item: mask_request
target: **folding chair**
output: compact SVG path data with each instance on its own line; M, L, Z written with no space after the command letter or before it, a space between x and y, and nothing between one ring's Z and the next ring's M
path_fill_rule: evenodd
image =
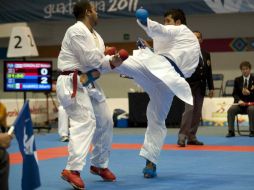
M222 74L212 74L213 79L214 83L214 90L218 90L219 92L219 96L221 96L223 92L223 85L224 75Z
M236 122L237 128L236 130L240 136L248 136L250 135L246 133L249 133L249 130L242 130L244 129L240 130L239 120L238 115L247 115L247 113L245 114L246 113L242 114L237 114L235 118L236 118Z
M227 80L225 84L223 95L224 96L232 96L233 89L234 85L234 80Z

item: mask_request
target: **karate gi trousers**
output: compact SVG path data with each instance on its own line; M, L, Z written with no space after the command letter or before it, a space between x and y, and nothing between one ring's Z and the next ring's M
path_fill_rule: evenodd
M123 64L115 69L119 73L127 75L131 77L148 93L150 100L148 104L146 115L147 115L148 124L143 145L140 152L140 155L145 158L156 164L158 160L160 153L161 147L162 147L167 133L167 129L165 123L166 118L170 109L173 99L174 95L178 96L178 98L191 105L193 104L193 100L190 87L184 78L180 76L180 75L166 58L160 55L155 54L148 48L144 49L136 50L133 55L123 62Z
M77 95L73 98L71 98L72 88L72 74L68 75L69 76L63 75L59 76L57 82L57 95L60 102L63 106L70 119L70 127L69 131L70 135L70 138L68 146L69 155L68 160L66 167L67 170L74 170L81 171L86 163L86 158L91 144L93 144L93 149L91 157L91 164L97 167L106 168L108 165L108 161L110 153L112 140L113 126L113 121L106 103L104 99L97 100L96 98L90 97L91 95L86 87L85 89L79 81L78 84ZM98 89L99 92L102 89Z

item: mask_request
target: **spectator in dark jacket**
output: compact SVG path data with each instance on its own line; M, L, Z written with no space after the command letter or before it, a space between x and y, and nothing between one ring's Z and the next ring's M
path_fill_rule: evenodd
M201 117L201 113L207 84L209 89L208 96L213 97L214 90L214 86L212 76L212 69L211 64L210 53L207 52L201 49L202 57L199 62L199 64L195 71L190 78L186 79L190 86L192 91L193 99L193 107L185 103L185 110L182 116L181 126L179 131L177 144L181 147L185 147L186 141L187 138L187 144L192 145L203 145L203 142L197 140L196 134L197 132ZM202 43L202 34L198 30L194 32L198 39L200 44Z
M240 69L242 73L242 76L235 78L233 91L234 103L228 110L227 114L228 126L228 133L225 137L234 137L235 135L234 128L235 116L238 114L248 114L249 120L249 128L250 132L249 135L250 137L254 137L254 104L253 106L254 100L254 78L251 74L251 66L250 62L246 61L245 61L240 64Z
M8 187L9 167L9 156L7 151L5 150L10 146L11 138L12 140L12 135L10 135L7 133L1 133L0 131L0 189L2 190L6 190L10 189Z

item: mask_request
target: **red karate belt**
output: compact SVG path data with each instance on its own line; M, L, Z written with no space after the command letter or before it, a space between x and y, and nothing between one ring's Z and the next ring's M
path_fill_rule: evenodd
M73 81L72 79L73 85L73 91L71 97L72 98L74 98L76 96L77 90L77 86L78 82L77 80L77 76L81 74L82 72L78 70L74 70L76 71L65 71L61 72L61 75L68 75L72 73L73 73Z

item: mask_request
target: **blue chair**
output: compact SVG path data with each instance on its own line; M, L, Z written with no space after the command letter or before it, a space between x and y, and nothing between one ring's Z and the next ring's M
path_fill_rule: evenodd
M223 85L224 75L222 74L212 74L214 85L214 90L218 90L219 92L219 96L222 96L223 92Z
M225 84L223 95L224 96L232 96L233 89L234 85L234 80L227 80Z

